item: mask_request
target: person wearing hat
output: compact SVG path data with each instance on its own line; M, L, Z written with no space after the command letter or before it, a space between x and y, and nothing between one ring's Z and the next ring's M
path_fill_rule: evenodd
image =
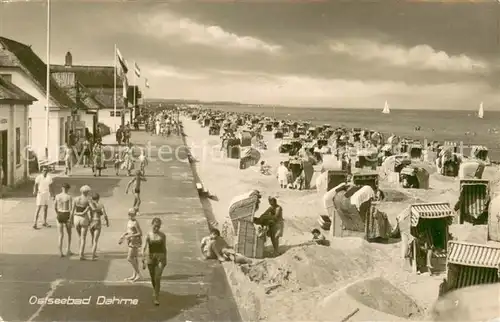
M92 203L90 199L90 195L91 189L88 185L85 185L80 188L81 195L74 199L70 219L74 226L76 230L79 237L79 252L80 260L85 260L84 253L90 218L89 219L90 213L94 208Z
M43 227L51 227L47 222L47 216L49 200L54 196L52 187L53 181L52 177L48 173L49 171L47 167L42 167L42 173L36 177L33 189L33 193L36 198L36 203L37 209L34 217L34 221L33 228L38 230L37 224L39 216L40 210L44 209L43 210L44 214L43 219Z
M54 204L56 215L58 229L59 235L59 248L60 256L64 257L65 255L62 250L63 241L64 237L64 230L65 228L67 233L68 239L67 250L66 255L69 256L71 255L71 239L72 229L71 225L70 218L72 203L72 197L68 193L70 186L68 183L63 183L61 193L55 196Z

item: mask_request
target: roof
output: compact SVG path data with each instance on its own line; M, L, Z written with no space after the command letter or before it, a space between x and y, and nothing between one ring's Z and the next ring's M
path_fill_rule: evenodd
M115 84L114 85L115 68L112 66L96 66L74 65L69 66L61 65L51 65L51 72L67 72L69 71L75 73L76 77L80 83L86 87L91 88L99 87L100 88L113 88ZM117 74L117 87L122 87L121 77Z
M12 102L19 101L17 102L31 103L38 100L37 99L28 94L18 87L6 79L0 76L0 103L7 101Z
M498 269L500 264L500 248L487 245L475 244L456 241L450 241L448 244L448 258L447 260L449 264L455 264L467 266L494 268Z
M0 66L18 67L22 68L39 87L45 92L47 91L46 77L47 75L47 66L29 46L4 37L0 37L0 43L17 58L17 62L1 60L0 62ZM58 87L55 81L50 81L50 93L53 100L62 107L70 107L74 104L70 97L65 92L65 91Z
M453 217L454 213L452 209L448 203L442 202L440 203L429 203L413 204L410 206L411 214L411 224L414 228L417 225L420 218L427 219L436 219L440 218Z

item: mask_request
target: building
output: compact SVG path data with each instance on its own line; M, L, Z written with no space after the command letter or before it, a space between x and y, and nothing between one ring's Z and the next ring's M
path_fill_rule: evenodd
M67 135L71 122L71 111L76 108L76 104L63 89L61 89L53 79L50 83L50 95L48 125L46 119L46 97L47 87L46 80L47 66L29 46L4 37L0 37L0 75L36 99L34 103L29 106L28 117L28 138L29 146L39 159L45 159L45 148L48 148L48 160L53 161L60 160L61 147L65 144Z
M109 127L111 131L115 131L120 125L124 116L125 124L130 118L130 110L123 97L123 84L121 76L117 75L116 86L116 98L117 96L116 106L117 114L114 113L115 69L113 66L96 66L74 65L72 54L68 51L64 65L51 65L51 70L53 74L67 75L71 74L85 91L91 94L92 99L98 102L100 106L97 113L97 118L99 122Z
M0 185L14 185L27 179L28 173L28 161L26 148L28 145L28 121L29 107L36 99L23 91L4 77L0 77L0 160L1 180Z
M82 138L85 136L86 130L91 134L96 133L99 121L98 116L99 109L106 107L96 98L96 95L83 85L75 71L71 69L72 61L72 55L68 52L66 55L66 62L63 69L61 66L51 66L51 73L53 78L61 89L62 88L75 103L77 108L73 110L72 117L71 129Z

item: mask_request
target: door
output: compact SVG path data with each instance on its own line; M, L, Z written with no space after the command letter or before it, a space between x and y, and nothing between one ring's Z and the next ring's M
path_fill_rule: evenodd
M3 185L7 185L8 183L8 132L9 131L5 130L4 131L0 131L0 150L1 164L0 162L1 170L0 168L1 176L1 180Z

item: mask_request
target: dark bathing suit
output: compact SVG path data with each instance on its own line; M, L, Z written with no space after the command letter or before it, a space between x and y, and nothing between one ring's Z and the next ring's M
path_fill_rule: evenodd
M139 194L140 192L140 188L135 188L134 191L135 193Z
M65 224L68 223L70 216L70 212L58 212L57 215L57 222L61 224Z
M148 245L149 250L148 265L150 265L157 266L160 262L164 267L166 264L166 251L164 246L164 242L163 238L156 240L149 238Z

